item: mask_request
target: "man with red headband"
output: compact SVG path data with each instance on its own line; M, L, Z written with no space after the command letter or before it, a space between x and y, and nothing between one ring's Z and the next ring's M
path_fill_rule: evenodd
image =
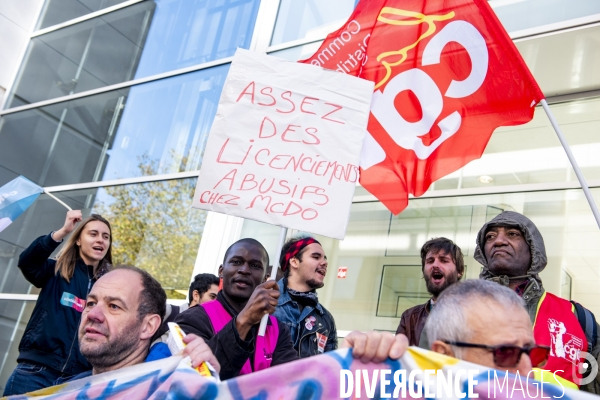
M304 358L337 349L337 333L334 318L318 301L316 289L323 287L328 265L324 250L318 241L311 237L292 238L283 246L279 262L285 276L278 282L280 293L277 309L274 314L279 321L283 322L289 327L294 347L300 358Z

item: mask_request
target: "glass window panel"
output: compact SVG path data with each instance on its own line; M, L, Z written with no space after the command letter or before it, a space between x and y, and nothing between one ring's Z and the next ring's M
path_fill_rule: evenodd
M135 74L135 79L167 71L186 67L226 57L232 56L238 47L248 49L250 44L260 0L156 0L156 8L139 65Z
M46 2L39 21L37 29L41 29L68 21L72 19L77 18L102 9L107 8L126 1L128 0L46 0Z
M561 289L560 294L563 298L571 300L571 291L572 279L570 275L565 271L563 269L562 273L561 282Z
M8 115L0 119L0 166L7 170L7 179L11 174L20 174L43 186L51 186L162 173L169 173L199 169L207 136L215 114L221 91L229 66L225 65L114 91Z
M543 235L549 264L541 274L546 290L559 295L570 296L597 314L600 313L600 294L597 289L600 282L600 259L596 244L600 241L600 233L581 189L542 192L516 193L428 199L410 199L407 210L395 217L379 202L353 203L345 240L341 241L317 236L326 251L329 263L325 286L318 290L320 302L333 314L339 330L363 330L374 329L396 331L401 313L408 307L427 301L420 267L422 262L417 251L398 251L400 240L396 232L390 229L390 221L394 220L395 229L414 233L412 249L418 250L427 239L442 235L454 235L465 255L466 279L477 279L482 266L473 258L476 234L483 224L503 210L511 210L520 212L531 218ZM261 240L273 235L263 229L252 228L253 224L245 220L243 234ZM566 289L564 270L573 278L570 292ZM337 278L338 267L347 267L346 278ZM600 201L600 188L593 188L592 192L597 202Z
M422 272L421 265L384 265L383 269L378 302L377 313L377 317L389 317L400 318L403 311L407 309L423 303L428 300L431 296L427 291Z
M6 103L9 108L67 95L199 64L233 55L236 49L249 47L257 11L260 0L221 0L208 2L204 0L159 0L141 2L105 15L51 32L32 39L14 87Z
M88 90L129 80L133 78L141 54L149 24L155 8L154 2L141 2L130 7L48 33L44 35L32 38L13 90L6 104L12 107L27 104Z
M0 365L0 391L4 392L5 386L8 379L17 365L16 361L19 354L18 347L26 326L32 313L35 302L31 301L0 300L0 318L3 322L0 325L0 359L2 363Z
M565 153L542 107L537 107L532 121L523 125L498 128L492 136L482 157L471 162L461 169L433 183L429 190L439 190L471 188L482 188L498 186L578 181ZM600 179L600 158L596 157L600 150L598 135L600 129L600 97L551 105L551 109L560 126L587 181Z
M306 0L282 0L280 6L273 35L271 41L271 45L275 45L300 39L319 39L336 30L343 25L351 14L355 6L356 0L334 0L328 1Z
M166 289L170 298L185 298L174 291L188 289L206 218L206 211L194 209L191 205L197 178L153 182L61 192L54 194L74 209L81 209L85 217L93 212L103 215L111 224L113 232L113 264L130 264L148 270ZM0 233L0 293L39 293L25 279L17 266L20 253L36 238L58 229L63 226L66 210L63 206L43 193L26 212Z
M533 28L583 17L595 14L600 14L600 3L596 0L580 0L576 1L562 0L490 0L490 4L507 31L512 32Z

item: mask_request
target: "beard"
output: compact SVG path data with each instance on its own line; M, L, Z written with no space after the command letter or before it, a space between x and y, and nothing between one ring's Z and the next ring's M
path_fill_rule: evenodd
M84 339L80 341L80 351L92 366L95 370L102 371L107 370L117 364L135 349L139 341L139 336L141 329L140 321L136 319L121 331L120 335L113 337L109 336L106 342L102 343L86 342Z
M427 290L432 296L436 298L447 288L451 285L455 283L459 280L457 271L454 271L448 275L444 275L444 280L442 284L438 285L432 282L431 276L424 276L425 281Z
M318 289L323 287L324 286L324 282L318 282L318 281L314 279L309 279L311 280L307 280L306 283L311 289Z

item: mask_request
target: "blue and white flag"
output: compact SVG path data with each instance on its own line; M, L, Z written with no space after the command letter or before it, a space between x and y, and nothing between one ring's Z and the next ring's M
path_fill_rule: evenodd
M31 205L43 191L43 188L30 181L21 175L0 188L0 233L7 227Z

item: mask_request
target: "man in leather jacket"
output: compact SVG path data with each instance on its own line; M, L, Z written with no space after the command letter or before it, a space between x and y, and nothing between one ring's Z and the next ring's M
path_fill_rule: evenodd
M449 286L459 281L462 277L464 273L464 262L463 255L460 248L449 239L441 237L427 241L422 247L421 253L423 277L426 283L427 290L433 296L426 303L416 306L404 311L401 317L399 325L396 332L398 334L402 333L408 337L410 345L419 346L425 348L430 348L426 345L427 341L425 335L422 335L426 321L439 295Z
M337 349L337 333L334 318L318 301L316 289L323 287L328 265L324 250L318 241L311 237L291 238L284 246L281 253L280 264L284 277L278 282L280 293L277 309L274 314L278 320L284 323L289 327L294 347L300 358L304 358Z

